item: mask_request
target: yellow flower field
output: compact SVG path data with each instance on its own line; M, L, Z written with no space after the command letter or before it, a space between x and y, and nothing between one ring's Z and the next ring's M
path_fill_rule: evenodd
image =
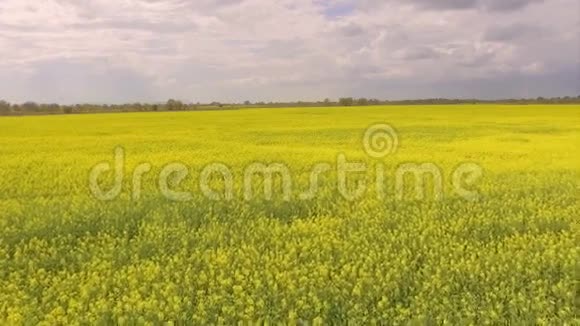
M580 107L576 105L459 105L451 106L409 106L267 109L207 112L173 112L11 117L0 118L0 324L104 324L141 325L165 322L179 324L232 324L251 322L333 324L402 324L417 323L482 324L533 323L551 325L578 323L579 213L578 198L580 163ZM430 163L441 171L443 186L439 201L429 187L423 200L416 199L410 187L399 200L395 190L397 166ZM284 164L292 174L292 192L287 199L277 190L269 201L260 192L264 183L257 177L249 186L255 196L244 198L244 169L255 162ZM113 167L116 147L124 149L123 177L120 194L109 201L96 198L89 185L92 168L106 161ZM207 197L199 188L201 171L210 163L222 163L233 176L231 199ZM362 143L365 130L373 124L388 124L397 131L397 150L380 158L368 156ZM349 201L337 188L337 156L368 165L368 171L349 175L348 187L364 182L368 185L362 195ZM462 185L478 198L462 199L453 183L453 173L463 162L481 167L482 175ZM169 163L189 169L183 180L170 179L166 187L189 196L176 202L161 194L159 176ZM331 169L320 176L318 189L309 199L299 196L310 188L312 166L327 162ZM150 165L135 196L134 170L145 162ZM377 196L375 166L384 167L384 194ZM115 177L112 169L98 178L101 189L111 188ZM224 193L224 182L214 174L208 184L217 193ZM283 179L275 176L272 189L282 189ZM428 179L426 188L438 181Z

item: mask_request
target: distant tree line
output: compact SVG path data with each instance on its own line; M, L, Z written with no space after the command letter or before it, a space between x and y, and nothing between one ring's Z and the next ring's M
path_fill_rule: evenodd
M116 105L117 104L80 104L70 105L48 104L40 104L33 102L27 102L20 104L9 103L0 99L0 115L32 115L55 114L95 113L135 112L177 111L209 110L210 109L235 109L236 107L232 105L223 105L216 102L208 104L187 104L173 99L162 104L140 103L132 103Z
M377 105L441 105L464 104L580 104L580 96L574 97L567 96L548 98L540 97L533 99L513 99L491 100L467 99L449 99L441 98L406 100L384 100L347 97L341 98L336 101L329 99L321 101L275 102L249 102L224 104L217 102L205 104L198 103L194 104L171 99L162 104L140 103L135 103L115 105L101 104L79 104L71 105L49 104L40 104L33 102L27 102L19 104L10 103L0 99L0 115L32 115L90 113L140 112L222 110L232 110L246 108L267 108L300 107L364 106Z
M580 104L580 96L574 97L567 96L565 97L558 97L548 98L540 97L533 99L526 98L518 99L483 100L477 99L457 99L435 98L424 99L402 100L383 100L360 98L355 98L349 97L345 98L341 98L335 103L330 102L339 106L356 106L379 105L430 105L475 104Z

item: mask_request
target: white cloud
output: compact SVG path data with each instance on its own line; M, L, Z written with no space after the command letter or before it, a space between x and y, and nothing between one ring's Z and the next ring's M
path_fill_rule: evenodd
M87 1L65 0L1 0L0 5L0 70L0 96L13 101L35 100L68 102L77 101L155 101L173 97L193 101L228 100L285 100L310 99L348 95L388 98L433 96L415 85L429 85L439 96L468 97L480 94L491 97L497 95L477 89L499 80L517 80L521 74L540 80L562 77L561 72L579 73L578 26L580 8L576 0L537 1L533 0L449 0L437 2L420 0L359 1L349 0L324 1L314 0L122 0L93 0ZM557 83L565 86L549 91L555 95L580 91L580 85ZM57 69L74 69L82 71L59 78ZM55 83L60 86L48 92L42 88L42 81ZM516 97L529 83L511 86ZM466 85L459 94L456 87L444 86L462 82ZM132 84L119 88L120 82Z

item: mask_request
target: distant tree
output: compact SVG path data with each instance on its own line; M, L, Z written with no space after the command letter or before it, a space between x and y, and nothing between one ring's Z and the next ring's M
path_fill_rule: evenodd
M246 100L244 103L244 105L248 106L252 104L250 101Z
M170 111L175 111L182 110L184 109L184 105L181 101L173 100L175 99L171 99L167 101L166 105L166 109Z
M339 104L342 106L352 106L354 103L354 99L352 97L348 97L346 98L340 98L339 100Z
M357 101L357 105L361 106L365 106L369 104L369 101L365 98L359 98Z
M37 103L33 102L26 102L21 105L21 107L22 111L27 112L38 112L40 108L40 107Z
M54 114L63 113L59 104L46 104L44 105L40 105L40 111L43 112L48 112Z
M12 112L11 104L3 100L0 100L0 114L4 115Z

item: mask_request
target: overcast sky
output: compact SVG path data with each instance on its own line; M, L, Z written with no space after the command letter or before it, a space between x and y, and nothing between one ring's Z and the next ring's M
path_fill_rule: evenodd
M205 0L0 0L0 98L14 102L30 101L63 103L84 102L107 103L161 101L174 98L189 102L231 101L310 100L348 96L388 99L439 97L470 98L492 98L580 95L580 1L574 0Z

